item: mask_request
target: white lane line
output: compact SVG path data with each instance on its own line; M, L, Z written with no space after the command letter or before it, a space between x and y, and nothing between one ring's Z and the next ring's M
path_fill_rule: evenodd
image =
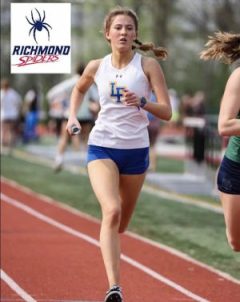
M99 242L95 239L91 237L65 225L49 217L38 212L30 207L25 205L18 201L9 197L4 194L1 194L1 199L7 203L12 205L43 221L60 229L65 232L82 239L95 246L100 247ZM153 278L158 280L162 282L198 302L209 302L209 301L195 294L176 283L166 278L160 274L145 266L131 258L123 254L122 253L121 259L129 264L142 271Z
M28 302L36 302L38 301L34 299L24 290L10 277L1 269L1 279L14 291L25 301Z

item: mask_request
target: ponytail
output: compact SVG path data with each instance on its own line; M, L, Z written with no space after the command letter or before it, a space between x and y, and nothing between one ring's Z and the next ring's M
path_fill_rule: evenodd
M230 64L234 62L240 58L240 34L235 34L223 32L217 32L216 31L215 36L208 36L209 40L208 41L205 45L205 49L200 53L200 58L204 60L208 60L212 59L215 60L219 60L227 64Z
M156 46L152 43L144 43L144 44L137 39L134 42L133 49L138 49L144 52L151 51L154 53L155 57L161 60L165 60L167 58L168 54L167 50L165 48L161 47L154 47Z

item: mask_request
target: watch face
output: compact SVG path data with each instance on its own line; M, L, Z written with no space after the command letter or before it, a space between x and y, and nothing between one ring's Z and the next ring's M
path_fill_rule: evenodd
M142 109L145 105L147 101L145 97L142 97L140 101L140 107L142 107Z

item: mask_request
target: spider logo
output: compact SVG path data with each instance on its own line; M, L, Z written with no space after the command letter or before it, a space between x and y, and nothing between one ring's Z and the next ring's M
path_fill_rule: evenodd
M31 16L32 22L30 21L29 20L27 16L26 17L27 20L30 25L32 25L32 26L29 32L29 36L30 36L32 31L33 31L33 36L36 43L38 44L36 37L36 31L42 31L42 29L45 29L47 31L48 35L48 41L50 38L50 33L48 27L51 29L53 28L49 25L50 24L44 22L45 18L45 11L43 11L43 17L41 17L40 12L35 8L38 14L38 20L36 20L34 19L32 9L31 12Z

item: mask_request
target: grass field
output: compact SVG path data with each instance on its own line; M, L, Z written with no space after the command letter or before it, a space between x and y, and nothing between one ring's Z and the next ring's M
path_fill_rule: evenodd
M183 173L184 171L184 162L181 160L176 159L172 158L171 159L164 157L158 156L157 163L156 172L165 173Z
M240 259L239 254L232 252L226 241L223 215L192 205L179 203L175 201L165 200L151 194L142 192L130 226L129 230L146 237L175 248L186 253L194 258L232 275L236 278L240 279ZM33 190L51 197L74 207L95 217L100 218L100 209L90 186L88 178L83 175L73 174L67 171L63 171L59 174L54 174L51 168L35 163L31 163L22 159L6 156L1 157L1 165L2 175L19 183L29 187Z

